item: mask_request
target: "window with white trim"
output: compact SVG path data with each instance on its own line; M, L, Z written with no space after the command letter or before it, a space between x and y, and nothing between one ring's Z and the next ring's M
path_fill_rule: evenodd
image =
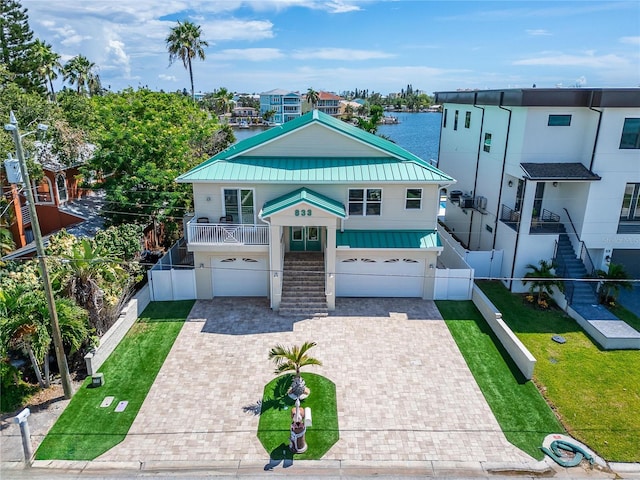
M640 118L625 118L622 133L620 144L620 149L640 149Z
M492 134L490 133L485 133L484 137L483 150L485 152L489 153L491 148L491 144Z
M368 189L349 189L349 216L379 216L381 213L382 190L378 188L372 188Z
M405 205L405 209L409 210L410 209L421 209L422 192L422 188L408 188L406 190Z

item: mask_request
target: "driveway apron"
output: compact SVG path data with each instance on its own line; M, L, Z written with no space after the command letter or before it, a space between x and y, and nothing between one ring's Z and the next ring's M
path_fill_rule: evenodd
M269 456L256 437L259 416L245 411L261 399L264 385L274 378L273 365L268 359L268 350L276 344L291 345L309 341L318 342L310 354L324 363L322 367L306 367L305 370L326 376L336 383L340 440L322 457L327 460L351 460L529 462L533 459L507 441L433 302L414 299L337 299L336 310L327 317L297 319L281 317L269 309L265 299L245 298L220 298L196 302L125 440L96 460L101 461L167 461L268 460Z

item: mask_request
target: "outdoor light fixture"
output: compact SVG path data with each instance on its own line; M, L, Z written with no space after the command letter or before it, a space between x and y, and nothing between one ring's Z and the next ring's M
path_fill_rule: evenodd
M513 181L509 180L508 182L508 186L511 187L513 186Z

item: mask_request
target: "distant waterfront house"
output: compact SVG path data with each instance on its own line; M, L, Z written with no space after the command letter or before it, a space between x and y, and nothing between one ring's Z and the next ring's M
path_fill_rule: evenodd
M313 111L238 143L178 177L177 182L192 184L195 213L185 226L186 247L193 255L197 297L203 299L219 296L268 296L272 309L283 311L305 300L314 312L334 309L336 296L434 298L435 267L442 248L437 229L440 190L455 181L425 161L392 143L318 111Z
M333 116L338 116L340 113L340 102L343 98L330 92L320 91L318 93L318 100L315 106L312 106L304 95L305 101L303 105L303 111L308 112L314 108L323 113Z
M260 114L261 116L270 111L274 111L275 113L271 121L277 124L281 124L302 116L302 109L301 104L302 98L299 93L280 89L275 89L260 94Z
M640 278L640 89L563 89L530 89L436 92L436 101L443 109L438 167L458 180L454 190L450 190L444 223L449 231L469 250L504 250L501 276L512 291L522 291L526 288L520 280L528 270L526 265L554 259L558 265L558 273L568 278L577 278L597 269L607 270L610 262L623 265L634 278ZM577 289L567 292L568 304L577 298Z

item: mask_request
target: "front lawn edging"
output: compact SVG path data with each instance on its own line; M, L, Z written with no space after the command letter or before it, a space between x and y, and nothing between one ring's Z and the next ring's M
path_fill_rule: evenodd
M94 375L119 344L129 330L151 301L149 284L147 284L130 299L121 311L118 319L113 325L100 339L99 346L93 351L86 354L84 358L88 374L90 376Z
M484 318L489 326L497 337L518 368L527 380L531 380L537 360L520 340L507 325L502 319L502 314L493 304L475 283L472 292L472 301Z

